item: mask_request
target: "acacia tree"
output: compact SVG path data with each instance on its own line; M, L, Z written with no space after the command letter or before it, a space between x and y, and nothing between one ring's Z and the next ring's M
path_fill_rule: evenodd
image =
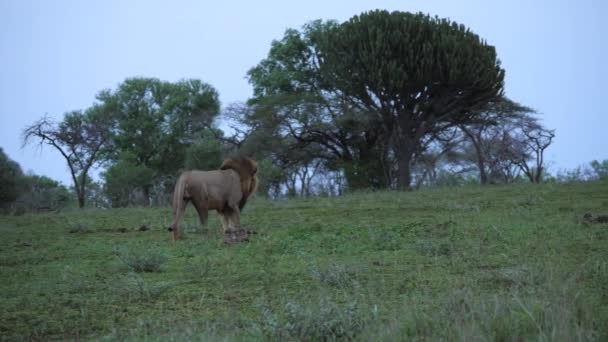
M520 132L520 145L523 152L519 154L525 158L516 159L516 163L532 183L540 183L545 172L545 166L544 152L552 143L555 136L555 131L543 127L536 118L530 116L526 116L521 118L519 122Z
M470 144L471 152L471 159L475 164L479 174L480 183L484 185L491 182L490 174L498 174L499 165L505 165L507 159L515 162L514 158L517 154L517 160L527 159L514 151L521 146L514 146L518 142L512 138L512 133L519 127L518 123L535 111L503 97L495 101L488 103L486 107L479 110L474 121L471 122L459 123L458 127L464 134L467 140Z
M385 134L389 135L392 148L397 160L398 172L397 187L401 190L409 189L411 180L410 165L422 138L442 126L436 124L444 122L466 122L472 119L476 109L495 99L502 94L504 74L494 48L464 26L447 20L425 15L400 12L370 11L354 17L334 29L328 30L317 46L323 88L343 94L354 105L375 116L382 124Z
M487 107L480 111L475 121L464 124L459 124L458 127L464 134L468 143L470 160L474 162L478 171L481 185L486 184L499 180L510 181L519 170L533 183L540 183L545 169L544 151L550 146L555 135L554 131L544 128L535 116L536 112L534 110L505 98L489 103Z
M96 104L84 111L74 111L66 113L61 122L56 122L46 116L24 129L23 136L23 146L38 140L39 146L48 145L56 149L64 158L68 166L77 196L79 208L84 208L86 199L87 183L89 179L89 173L92 168L102 161L106 149L111 142L114 121L112 108L108 105L100 104ZM98 99L103 100L107 95L106 91L98 94Z

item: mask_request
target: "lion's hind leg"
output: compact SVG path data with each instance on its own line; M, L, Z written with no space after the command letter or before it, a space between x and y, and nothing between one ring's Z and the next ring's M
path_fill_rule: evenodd
M206 194L202 194L199 196L197 196L192 199L192 202L199 216L199 218L200 222L203 227L204 228L207 224L208 220L208 216L209 204Z

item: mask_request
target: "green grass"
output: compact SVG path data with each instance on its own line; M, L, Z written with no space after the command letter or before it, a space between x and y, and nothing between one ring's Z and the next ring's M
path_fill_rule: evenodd
M224 246L219 220L212 212L208 228L200 228L191 207L184 223L185 240L173 243L167 230L172 218L169 208L91 210L0 218L0 340L94 339L99 340L354 340L461 340L465 341L510 340L573 341L608 339L608 224L583 224L583 213L608 214L608 181L573 184L521 185L482 188L436 189L405 193L389 192L357 193L338 198L313 198L271 202L256 197L245 209L242 220L245 227L256 232L247 243ZM142 224L152 229L140 232Z

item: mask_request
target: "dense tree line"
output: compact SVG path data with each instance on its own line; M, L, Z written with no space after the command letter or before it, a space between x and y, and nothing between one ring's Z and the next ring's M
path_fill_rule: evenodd
M22 213L28 211L41 211L58 210L68 206L72 198L71 194L67 188L56 181L44 176L40 176L32 174L24 174L19 164L9 158L0 147L0 213L12 212L15 213Z
M24 129L24 143L38 143L58 149L68 165L79 206L84 207L88 199L98 205L117 206L165 204L177 174L184 169L215 169L228 155L244 155L256 158L260 165L260 192L270 196L306 196L312 194L338 195L346 191L361 189L385 189L406 190L424 186L456 184L474 181L483 184L509 183L524 178L534 183L540 183L547 172L544 153L555 137L555 132L544 127L534 110L509 99L503 94L505 73L493 47L463 25L428 15L399 12L371 11L354 17L344 23L317 20L304 25L301 30L288 29L282 38L273 42L266 58L250 69L246 76L253 87L253 97L243 103L231 104L220 111L219 94L212 86L200 80L168 82L153 78L129 78L113 89L101 90L91 108L66 113L62 121L54 122L46 116ZM103 167L102 183L91 182L90 171L97 167ZM218 128L218 120L232 127L227 134ZM10 190L3 201L15 200Z

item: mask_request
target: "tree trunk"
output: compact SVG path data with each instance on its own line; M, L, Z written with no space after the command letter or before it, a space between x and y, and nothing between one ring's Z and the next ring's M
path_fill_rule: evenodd
M85 193L86 187L86 173L82 172L78 178L79 178L79 180L78 184L75 184L75 188L77 193L79 208L82 209L85 207L86 191Z
M488 177L485 169L485 165L483 161L483 157L479 155L478 156L478 163L477 163L479 171L480 180L480 184L483 185L487 185L488 183Z
M536 184L540 184L542 179L542 173L543 169L542 166L537 166L536 173L535 171L534 183Z
M82 209L85 207L85 195L82 191L78 190L77 191L77 196L79 208Z
M143 199L144 203L142 204L146 207L150 207L151 206L150 193L150 186L147 186L147 185L143 187Z
M487 185L489 180L485 168L485 159L481 150L480 141L481 139L480 132L479 135L475 135L468 129L464 126L460 126L460 128L469 138L472 143L475 150L477 161L477 166L479 171L480 181L480 185Z
M397 189L400 191L406 191L410 190L411 178L411 170L410 165L413 154L408 147L398 152L397 164L398 168Z

